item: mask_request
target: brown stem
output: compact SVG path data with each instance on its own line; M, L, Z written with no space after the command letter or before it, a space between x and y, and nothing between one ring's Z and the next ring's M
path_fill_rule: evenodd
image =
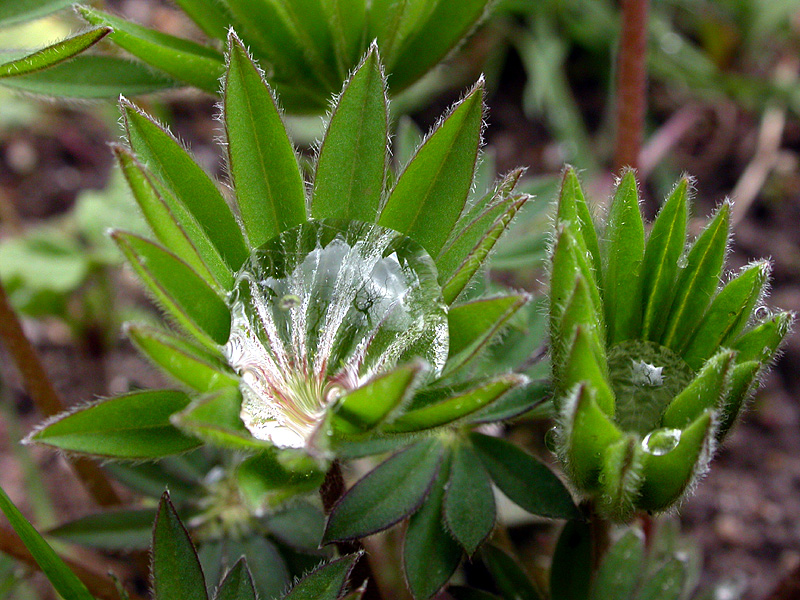
M343 495L346 490L345 482L339 461L335 461L331 466L320 489L320 493L325 513L329 514L338 499ZM383 600L368 554L357 562L351 575L353 582L359 585L366 580L366 588L362 600ZM335 543L341 555L365 551L363 545L356 540Z
M71 560L62 558L67 565L78 577L84 583L91 594L100 600L119 600L119 595L112 579ZM13 530L5 526L0 526L0 552L6 554L39 571L39 566L22 541ZM145 600L141 596L128 592L130 600Z
M592 571L596 573L610 547L610 523L599 514L592 502L585 505L585 513L590 523L591 534L592 566Z
M647 25L649 0L622 0L622 21L617 69L617 132L614 162L615 172L626 166L637 168L639 164L639 155L642 142L646 103L646 85Z
M54 388L35 350L25 335L20 322L10 304L2 284L0 284L0 337L4 342L16 365L28 393L44 417L51 417L63 411L64 405ZM105 475L96 464L84 458L69 459L77 476L88 492L100 506L108 506L120 504L120 499Z

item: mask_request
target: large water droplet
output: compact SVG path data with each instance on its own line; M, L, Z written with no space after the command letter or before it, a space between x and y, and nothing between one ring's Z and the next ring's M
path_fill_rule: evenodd
M231 335L223 350L230 364L242 377L242 420L255 438L270 440L280 447L307 447L329 404L348 391L361 386L376 375L418 356L425 360L435 374L441 372L448 354L448 330L446 312L432 259L416 242L394 231L368 223L325 220L306 223L283 233L254 252L238 273L229 301L232 317Z
M666 454L675 448L679 444L681 437L681 430L669 428L660 428L651 432L643 439L642 444L643 449L651 455L660 456Z
M664 381L663 371L664 367L653 365L643 360L632 359L631 372L631 381L636 385L647 387L659 387L663 385Z

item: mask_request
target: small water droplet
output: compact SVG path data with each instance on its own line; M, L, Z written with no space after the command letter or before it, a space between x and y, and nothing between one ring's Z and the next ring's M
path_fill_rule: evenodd
M677 262L677 266L680 268L684 268L688 265L688 260L686 254L683 254L678 258Z
M553 427L547 431L544 438L544 442L547 449L554 453L557 451L557 428Z
M675 448L679 444L681 437L681 430L669 428L660 428L649 433L642 442L643 449L650 454L656 456L661 456L666 454Z
M757 307L754 313L755 319L760 322L766 320L770 317L771 313L770 309L766 306L762 305L762 306Z

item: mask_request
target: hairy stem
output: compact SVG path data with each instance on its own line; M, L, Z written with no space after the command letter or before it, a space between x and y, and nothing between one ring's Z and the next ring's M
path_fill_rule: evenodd
M49 379L38 355L23 331L20 321L11 307L4 289L0 283L0 336L13 359L28 393L43 416L51 417L63 411L64 405ZM100 506L108 506L120 504L120 499L105 475L96 464L85 458L69 459L77 476L87 491Z
M62 557L62 559L84 584L92 595L100 600L119 600L120 596L112 579L71 560ZM0 552L6 554L35 569L40 570L37 563L15 531L5 526L0 526ZM129 600L146 600L140 596L128 591Z
M593 572L597 571L610 547L610 536L611 526L609 522L601 516L592 503L589 503L586 508L586 515L590 522L591 533L592 567Z
M644 122L646 107L646 83L647 29L649 0L622 0L622 20L617 68L617 89L616 140L614 161L615 171L627 166L637 168L639 163L639 156L642 143Z

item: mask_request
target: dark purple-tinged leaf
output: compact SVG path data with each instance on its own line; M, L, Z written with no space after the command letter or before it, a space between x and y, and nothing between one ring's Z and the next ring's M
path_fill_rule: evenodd
M240 558L227 573L216 592L213 600L256 600L256 593L251 574L244 558Z
M127 324L126 333L140 351L158 367L178 381L199 392L207 392L239 386L239 380L226 364L219 354L210 352L206 349L191 343L165 330L139 324Z
M63 40L20 58L0 64L0 78L6 78L24 75L52 67L72 58L96 44L112 31L109 27L96 27Z
M739 334L746 325L756 304L760 300L769 277L770 268L768 262L761 261L747 267L734 279L727 283L712 302L700 325L683 354L685 362L695 370L699 369L705 360L709 359L718 348L723 346L727 347Z
M449 355L446 370L452 372L472 359L496 336L511 317L530 300L530 295L523 293L489 298L483 298L462 304L451 306L448 312L449 340Z
M450 234L463 210L471 185L479 148L483 118L483 99L485 85L482 78L461 102L457 103L444 121L431 133L401 174L382 211L378 223L407 235L419 243L433 256L437 256Z
M415 512L425 499L435 478L445 450L437 439L425 439L392 456L362 478L335 504L329 517L323 542L329 542L363 537L388 528Z
M184 262L174 255L159 246L140 237L117 231L111 234L135 271L167 314L172 319L190 334L206 345L214 349L227 341L230 330L230 312L221 297L198 275Z
M319 567L299 581L283 600L338 600L346 585L348 577L353 568L362 555L358 554L351 554L335 560Z
M642 324L642 339L659 340L664 328L674 293L679 268L678 263L685 247L688 212L688 203L687 194L689 183L684 177L678 183L662 207L652 227L645 249L642 273L642 297L644 309Z
M228 39L228 65L224 87L224 120L228 145L228 164L244 226L252 247L258 247L284 231L306 221L306 203L304 185L296 155L272 92L258 68L252 61L241 41L232 32Z
M543 600L544 594L540 593L529 577L523 570L515 558L511 557L498 547L491 545L486 545L479 552L481 559L490 573L500 594L504 600Z
M630 600L642 573L645 547L643 534L637 529L631 529L620 538L608 551L596 573L592 586L591 600L604 600L611 599Z
M156 390L143 392L136 392L97 402L62 415L29 436L29 441L53 446L70 452L121 459L152 459L187 451L201 444L199 440L185 435L170 424L170 416L184 409L189 403L189 397L182 392L170 390Z
M163 72L177 80L187 83L211 94L217 94L219 87L218 79L222 74L224 67L222 56L216 50L196 43L135 24L122 18L86 7L79 7L79 12L90 23L96 26L107 26L113 29L109 39L147 64Z
M574 518L578 514L570 494L555 474L540 461L508 441L477 433L471 433L470 439L484 466L496 484L507 497L522 508L534 514L551 518Z
M426 500L417 512L412 515L405 535L403 554L404 571L409 588L415 600L426 600L434 596L445 586L460 563L462 552L458 544L445 529L442 520L443 504L449 469L450 457L446 458Z
M116 510L95 513L75 520L64 523L48 531L47 534L68 542L105 550L147 550L151 539L154 516L153 509L137 509L135 510Z
M383 429L387 431L398 433L417 431L442 426L462 419L495 402L510 390L527 382L526 376L510 374L499 377L435 403L408 411Z
M63 62L44 70L0 80L0 85L41 96L83 99L115 99L121 95L132 96L150 93L175 87L177 82L163 75L158 74L144 64L117 57L91 54L76 56L67 62ZM19 53L0 52L0 57L5 60L11 60L19 57Z
M680 273L675 288L675 293L660 344L680 352L698 327L715 291L717 290L727 248L729 233L730 203L726 202L721 207L713 219L693 245L686 259L686 266Z
M153 556L152 569L154 600L203 600L208 598L204 576L198 557L191 539L169 498L166 492L161 499L153 530Z
M334 415L333 426L337 431L348 433L356 433L369 431L381 423L408 398L421 374L424 370L424 365L420 362L413 362L379 376L363 386L349 393L341 399Z
M606 245L604 270L602 280L603 286L605 313L609 343L613 344L634 337L639 329L641 322L641 301L640 276L644 252L644 227L639 205L639 195L634 172L630 169L622 176L609 210L608 223L604 235Z
M589 522L578 520L570 520L564 526L558 540L554 554L550 574L551 600L586 600L589 596L589 590L592 573L592 551L591 528Z
M361 64L347 83L332 113L317 161L313 192L312 213L313 218L332 218L376 222L384 186L388 161L388 109L385 91L385 78L382 72L377 46L372 46Z
M47 578L60 595L70 600L94 600L86 587L19 511L14 505L3 489L0 487L0 509L5 515L9 522Z
M491 480L482 465L479 458L469 444L461 443L454 449L448 484L443 506L444 519L449 531L461 545L469 556L473 555L494 528L496 513L495 503Z
M202 169L182 145L168 131L125 99L121 103L129 144L138 157L156 177L160 178L194 217L225 261L235 272L250 254L237 221L215 183Z
M130 189L146 220L158 240L173 253L185 262L210 285L228 290L233 287L233 274L204 230L189 211L166 186L154 179L150 173L135 157L130 151L120 146L114 145L113 150Z

